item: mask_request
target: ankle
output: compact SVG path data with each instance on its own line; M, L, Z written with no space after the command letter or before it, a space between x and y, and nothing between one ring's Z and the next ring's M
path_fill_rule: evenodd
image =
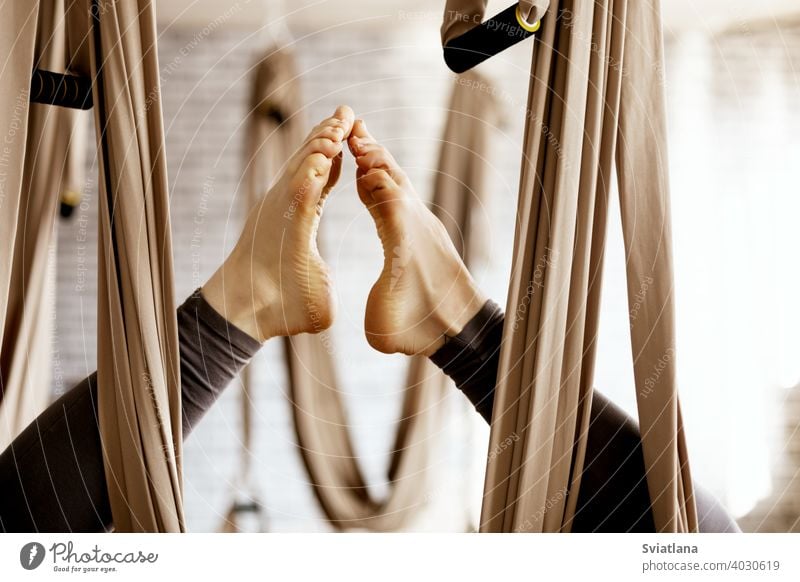
M251 263L236 246L227 259L202 287L203 296L212 307L232 324L258 341L263 342L272 337L281 335L279 330L275 329L275 323L281 320L277 316L280 311L280 295L265 275L252 268Z
M449 289L440 294L433 297L432 321L435 329L434 333L435 341L431 343L430 348L425 351L424 355L429 356L439 349L445 342L447 337L453 337L459 334L481 309L488 299L480 290L474 282L468 272L464 271L452 285Z

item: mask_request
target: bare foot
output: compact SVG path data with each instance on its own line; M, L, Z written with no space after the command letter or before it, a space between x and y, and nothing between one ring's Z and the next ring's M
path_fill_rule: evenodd
M276 336L319 332L329 328L334 318L333 286L327 266L320 256L316 240L318 227L326 197L340 176L343 145L352 128L354 115L350 107L342 106L337 109L333 116L323 121L311 131L306 141L292 157L281 176L270 190L250 212L240 238L227 260L203 287L203 295L210 304L236 326L260 341Z
M381 352L431 355L443 345L446 335L457 335L486 302L454 247L443 225L429 210L389 152L368 133L363 121L357 120L347 143L357 162L357 191L374 220L384 251L384 267L370 293L366 308L365 331L370 345Z

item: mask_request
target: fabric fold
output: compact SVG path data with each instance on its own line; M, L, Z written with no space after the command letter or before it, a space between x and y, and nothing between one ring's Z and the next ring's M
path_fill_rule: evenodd
M99 175L98 372L99 420L111 509L116 532L184 532L181 460L182 440L179 360L173 282L172 247L154 7L149 0L104 4L83 0L72 5L69 47L73 52L73 66L95 78L93 89L94 114L99 158Z
M697 522L674 373L675 354L664 100L659 74L663 62L659 4L609 0L552 0L534 40L514 250L489 449L509 440L513 444L487 466L481 531L570 531L577 504L589 426L603 259L612 168L615 158L626 248L629 303L642 302L631 325L638 407L647 480L657 531L697 531ZM443 43L482 21L485 1L450 0L442 29ZM643 299L636 297L643 277L653 278L657 288Z
M7 241L4 247L12 261L7 290L0 357L0 448L4 448L49 402L51 391L51 330L55 305L54 297L55 215L60 193L65 187L79 192L83 185L84 117L81 112L59 107L27 103L27 94L19 93L23 96L10 111L18 118L9 134L15 144L15 153L25 153L22 165L11 170L15 180L21 175L21 186L15 201L9 195L3 207L4 218L11 218L12 210L18 203L17 226L6 225L4 236L15 236L15 240ZM32 64L24 73L23 82L30 82L30 71L39 68L59 73L65 72L66 59L65 16L63 0L38 4L38 12L27 16L37 23ZM27 122L27 131L22 131L23 114ZM19 43L23 48L29 39L19 38Z

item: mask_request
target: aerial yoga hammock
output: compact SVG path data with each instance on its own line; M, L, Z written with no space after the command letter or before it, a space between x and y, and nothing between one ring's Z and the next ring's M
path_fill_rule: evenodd
M7 181L4 191L7 206L2 210L1 245L4 253L0 291L0 343L0 450L4 449L50 401L52 375L51 328L54 312L55 274L55 212L59 198L56 193L70 197L82 189L86 115L77 110L27 102L29 89L7 87L2 96L3 100L16 94L13 104L3 105L5 111L13 112L6 144L15 158L4 170L11 173L11 182ZM53 0L53 10L42 7L33 48L27 29L22 28L24 39L15 43L23 46L7 47L6 56L23 49L33 58L33 67L63 73L66 63L66 47L62 0ZM36 23L36 3L25 18ZM20 64L12 57L7 65L15 67ZM21 62L30 63L32 59L26 55ZM14 39L14 35L4 35L3 39ZM24 74L18 81L25 83ZM18 191L20 196L9 196Z
M522 161L515 246L492 422L490 450L514 434L509 449L488 464L481 521L481 531L569 531L576 508L584 461L592 397L603 255L612 164L615 160L625 245L629 303L633 306L642 281L649 277L653 282L630 323L639 419L646 477L657 532L696 532L697 518L675 377L675 333L665 109L662 78L663 52L659 2L627 0L538 0L519 3L519 14L530 28L539 28L534 41ZM479 0L448 0L441 37L445 44L481 22L486 2Z
M343 400L339 392L333 357L326 342L331 340L324 334L304 334L284 338L290 398L300 454L309 475L314 492L329 522L338 529L396 530L403 527L423 503L428 459L427 451L436 432L437 406L443 396L444 376L423 356L412 357L407 375L405 393L388 471L389 492L384 500L375 499L368 488L353 447ZM477 204L485 165L479 160L486 154L488 125L497 112L492 95L470 90L455 82L441 149L432 209L445 224L457 248L467 261L472 224L471 209ZM268 52L256 67L251 98L247 141L248 161L245 182L249 195L248 208L258 201L282 166L301 141L304 133L298 78L290 52L276 49Z
M67 71L91 80L100 175L98 306L98 406L107 486L116 531L178 532L185 530L182 506L180 385L166 166L164 155L154 5L149 0L98 3L94 0L31 2L5 5L0 41L8 58L1 95L3 110L11 112L16 142L6 161L0 230L5 244L0 271L0 316L3 320L3 410L6 441L37 412L43 396L37 390L24 394L40 382L34 377L48 367L40 358L37 329L48 310L37 312L45 303L46 255L63 178L56 171L63 168L73 119L69 112L50 112L45 105L28 105L32 73L35 67ZM11 424L8 419L19 412L21 416Z

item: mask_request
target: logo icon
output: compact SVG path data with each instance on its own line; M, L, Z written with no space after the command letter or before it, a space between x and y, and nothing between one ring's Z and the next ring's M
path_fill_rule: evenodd
M44 546L42 544L35 542L30 542L23 546L20 552L20 562L23 568L27 570L33 570L40 566L44 559L46 554Z

